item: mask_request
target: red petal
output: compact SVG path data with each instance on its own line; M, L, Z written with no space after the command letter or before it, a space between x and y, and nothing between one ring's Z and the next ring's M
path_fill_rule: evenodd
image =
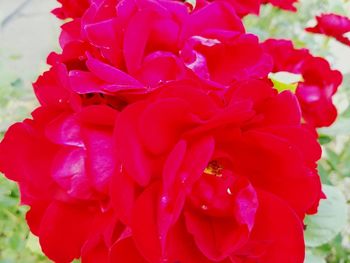
M123 170L124 168L131 178L141 185L147 185L151 179L153 175L160 174L156 171L162 169L158 163L160 160L155 158L155 157L147 152L139 138L141 132L145 134L144 129L139 130L137 123L140 113L144 111L145 106L143 102L139 102L131 105L119 115L116 126L116 145L119 145L116 149L117 153L116 159L120 161L123 165Z
M169 99L165 99L154 102L150 105L141 113L139 125L139 130L147 131L140 134L146 147L154 154L160 154L167 150L173 145L174 145L179 138L182 132L189 127L193 126L194 122L193 118L190 114L189 110L190 104L180 99L170 98Z
M299 103L295 95L288 91L285 91L274 97L265 101L264 105L260 109L264 115L264 125L300 125L301 121L301 111Z
M136 15L132 17L125 31L124 44L124 55L128 71L132 74L139 70L143 59L146 46L150 33L150 28L152 24L155 14L149 10L137 13Z
M256 260L262 263L304 263L305 248L303 236L303 226L301 221L295 213L290 208L287 203L275 196L265 191L258 191L259 207L255 224L251 237L250 243L246 248L244 252L248 258L257 258ZM260 250L260 254L252 254L253 250L257 252Z
M81 262L84 263L101 263L108 262L108 258L109 250L104 242L103 237L99 236L95 239L91 239L86 243L82 249L82 253Z
M236 14L235 10L229 4L222 1L214 1L206 6L197 10L191 14L189 21L188 19L189 25L185 26L185 30L188 30L188 34L186 34L186 39L189 36L198 35L202 35L202 33L209 29L215 29L235 31L244 32L244 28L242 22Z
M86 153L84 149L73 147L62 148L55 158L53 163L52 172L52 176L55 181L71 196L76 198L85 199L89 199L93 197L94 192L91 186L89 178L86 172Z
M86 166L88 173L89 178L95 189L103 193L108 193L108 188L109 182L115 170L115 159L113 139L113 127L105 129L96 130L88 129L84 132L83 131L83 136L86 148L87 165Z
M132 218L132 233L136 246L140 252L148 261L153 262L161 262L162 254L161 252L160 239L157 223L157 217L159 202L160 200L159 195L161 184L155 183L148 187L138 198L135 203Z
M92 223L96 211L87 209L86 207L80 206L72 206L58 202L53 202L48 208L42 220L39 233L40 243L44 252L49 258L58 263L70 263L73 259L81 257L81 249L87 237L91 231Z
M107 83L122 86L131 86L135 88L143 88L143 85L135 79L123 71L111 66L91 57L87 60L87 66L90 70L96 76L100 79Z
M134 242L131 237L124 239L117 242L116 243L111 249L109 260L108 262L113 263L121 262L130 263L148 263L140 254L136 247L135 246Z
M115 212L123 223L130 225L131 221L132 214L132 210L134 206L134 203L137 197L137 186L133 180L125 172L123 168L122 171L117 171L111 180L110 189L111 204L114 206Z
M205 256L214 261L224 260L226 258L239 248L248 240L249 232L247 226L239 225L233 217L223 218L216 218L208 217L193 210L185 212L186 223L187 229L192 235L199 249Z

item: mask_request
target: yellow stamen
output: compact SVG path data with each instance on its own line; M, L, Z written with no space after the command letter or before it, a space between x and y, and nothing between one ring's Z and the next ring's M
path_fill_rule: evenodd
M210 161L208 165L204 171L204 173L209 175L213 175L217 177L222 177L222 173L223 167L216 161Z

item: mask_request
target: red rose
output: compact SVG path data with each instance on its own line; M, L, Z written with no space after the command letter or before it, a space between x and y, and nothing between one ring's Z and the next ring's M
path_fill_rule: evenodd
M16 124L8 131L0 147L1 157L0 161L1 169L9 178L18 182L21 190L21 202L32 207L26 216L32 232L39 236L41 246L46 255L56 262L70 262L75 258L79 258L95 248L94 246L86 247L95 240L113 230L116 220L113 214L104 211L108 198L108 183L113 172L112 135L115 112L104 106L89 106L78 114L57 111L52 108L40 108L33 113L33 120L27 120L22 123ZM103 246L107 252L107 244ZM99 119L94 119L94 115Z
M21 203L30 206L30 210L27 215L27 220L32 232L39 237L43 251L50 259L61 263L70 262L75 258L85 257L96 248L95 242L102 236L114 231L118 221L113 213L107 209L109 194L109 182L114 172L113 143L112 137L116 111L104 105L89 106L76 113L62 105L54 104L38 108L33 114L33 119L13 125L6 134L0 145L0 170L10 179L18 182L21 194ZM108 256L107 246L113 245L112 238L105 237L102 244Z
M33 118L11 126L0 146L0 171L19 184L22 203L31 207L26 217L31 230L38 237L44 253L55 262L66 263L80 257L83 263L127 262L134 263L215 263L302 263L304 259L303 221L306 214L316 213L322 193L316 164L322 152L313 126L302 124L302 118L316 127L329 125L336 116L331 99L341 82L340 72L332 70L325 60L314 57L306 50L296 50L289 41L268 40L261 45L255 35L245 33L240 16L258 11L259 1L202 1L192 8L182 1L116 0L62 1L63 7L56 12L63 18L70 17L74 19L63 25L60 40L63 52L49 54L48 63L52 67L34 83L34 89L41 106L33 112ZM278 93L267 78L270 72L287 71L303 75L295 95L288 91ZM272 2L292 10L290 1Z
M264 50L274 58L274 67L273 72L285 71L302 75L303 80L299 82L296 93L302 109L303 118L310 124L317 127L330 126L335 120L337 116L337 111L332 101L333 96L342 82L342 76L340 72L336 70L332 70L328 62L324 59L319 57L315 57L310 54L308 50L304 49L295 49L291 41L270 39L263 43Z
M316 17L317 22L317 26L311 27L306 28L306 31L313 33L323 34L334 38L344 44L350 46L350 41L349 37L345 36L345 34L350 32L350 19L347 17L339 15L333 14L323 14L321 15Z
M207 93L192 83L183 82L165 86L146 101L141 101L127 107L121 114L116 127L116 138L118 146L118 158L121 164L120 172L112 186L112 203L117 214L122 215L122 221L130 227L137 250L149 262L161 262L165 260L172 262L247 262L254 259L264 262L303 262L304 254L302 220L306 213L315 211L321 194L319 178L316 171L316 162L320 156L320 148L314 134L300 124L299 103L291 93L285 92L278 94L264 81L248 81L236 85L222 98Z
M77 19L63 26L60 41L63 51L62 55L54 55L58 61L65 64L68 69L72 86L77 93L99 92L113 94L121 92L128 87L130 93L142 94L154 88L160 83L176 80L191 78L193 74L185 64L188 63L188 55L183 62L182 52L192 39L197 37L218 39L218 44L215 48L227 49L232 44L232 49L237 45L244 46L246 41L248 53L257 57L248 57L246 61L242 56L229 63L243 67L250 67L245 74L253 73L254 60L258 61L262 59L262 52L254 36L240 37L238 33L243 33L244 29L232 6L224 2L209 3L203 7L190 12L184 3L169 1L140 1L132 2L123 0L117 3L110 3L103 5L92 4L85 14L82 19Z

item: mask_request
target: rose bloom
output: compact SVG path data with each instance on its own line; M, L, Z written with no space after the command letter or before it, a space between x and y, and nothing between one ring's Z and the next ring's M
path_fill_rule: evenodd
M18 182L21 195L21 204L30 207L27 217L28 224L32 232L39 237L40 243L44 253L55 262L61 263L70 262L75 258L82 258L84 262L107 262L108 250L115 242L115 235L124 231L124 227L109 207L109 185L115 166L113 135L114 126L118 111L107 105L108 98L97 98L93 96L84 98L70 92L69 85L64 77L64 68L55 66L38 79L34 85L36 93L42 105L32 113L32 118L13 125L8 131L0 145L0 170L10 179Z
M303 220L306 213L314 213L322 196L319 177L316 170L316 164L321 152L316 133L302 125L299 105L295 96L289 92L278 94L266 81L253 80L236 83L223 97L214 94L208 94L204 88L191 82L178 82L165 85L147 99L128 106L119 116L116 128L117 158L120 163L120 171L112 183L112 203L122 222L130 227L134 244L130 250L137 249L145 262L300 262L304 261Z
M118 1L105 0L103 5L92 4L81 19L77 19L64 25L60 40L63 50L62 54L53 54L54 59L66 65L72 86L80 94L93 92L110 93L114 94L127 88L134 93L138 93L141 87L147 86L149 90L155 89L158 84L181 79L197 78L208 84L223 88L240 79L249 77L266 78L271 69L271 60L262 50L255 35L244 34L244 29L241 21L231 4L223 1L209 3L191 12L185 3L170 1Z
M100 94L90 95L76 95L64 77L65 69L56 64L35 83L35 90L42 105L33 114L33 119L16 124L10 128L0 146L0 169L9 179L19 182L22 204L30 206L27 219L32 232L38 236L44 253L55 262L64 263L80 257L83 262L245 262L304 262L303 219L306 213L315 213L322 194L316 164L321 152L314 132L302 125L298 101L293 94L286 92L278 94L266 80L240 80L224 93L215 91L208 93L208 86L194 81L181 81L163 85L144 99L128 105L110 102L117 99Z
M78 113L66 112L49 107L41 107L33 112L33 119L13 125L9 130L0 146L0 170L10 179L18 182L21 194L21 203L30 207L27 217L30 230L39 237L40 243L44 253L55 262L71 262L74 258L85 257L100 243L105 247L110 241L114 226L115 216L106 208L108 204L108 182L114 170L112 135L115 113L111 108L104 106L88 106ZM83 262L99 262L93 260Z
M323 34L332 37L344 44L350 46L350 41L349 37L344 35L350 32L350 20L348 17L335 14L323 14L321 15L316 17L317 23L317 25L313 27L309 27L305 30L312 33Z
M273 57L274 63L273 72L279 72L283 71L302 75L302 79L298 84L296 94L301 106L303 117L306 122L316 127L330 126L335 120L337 116L337 110L333 103L332 98L335 93L342 82L342 76L340 72L336 70L332 70L328 62L322 58L312 56L307 49L296 49L291 41L285 40L281 40L269 39L263 43L264 49Z
M38 237L44 253L54 262L67 263L79 257L83 262L180 263L302 263L304 259L303 221L306 214L316 213L319 201L323 197L317 165L321 152L314 127L303 124L302 117L310 123L317 119L302 100L322 97L328 103L338 84L328 63L282 42L270 42L289 48L270 51L268 41L261 45L256 36L246 33L234 7L239 1L229 3L225 1L206 2L191 10L187 4L176 1L129 1L101 0L88 2L62 1L62 17L76 18L63 26L60 41L63 50L61 54L52 53L47 60L52 67L33 84L40 105L28 119L11 127L0 144L0 171L19 184L22 204L31 207L26 217L31 230ZM304 79L295 95L287 91L278 94L267 77L270 72L281 70L302 74ZM315 105L323 105L323 100L316 100ZM280 54L281 60L275 59Z

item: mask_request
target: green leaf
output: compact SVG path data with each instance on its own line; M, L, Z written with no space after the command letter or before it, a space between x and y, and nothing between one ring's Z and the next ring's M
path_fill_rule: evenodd
M332 149L331 148L327 148L325 149L326 159L328 163L329 163L333 170L337 170L339 163L340 162L338 154Z
M323 145L327 144L332 141L332 137L328 135L324 134L319 134L319 139L318 139L321 145Z
M294 94L298 85L298 82L302 81L302 76L299 74L295 74L288 72L278 72L276 73L271 73L270 72L269 77L273 83L275 88L280 92L287 90L291 90Z
M322 183L329 184L331 184L330 177L329 175L332 169L329 165L325 160L320 160L318 164L318 171L321 178Z
M327 197L325 200L321 200L317 215L307 216L304 222L307 228L305 232L305 239L307 247L317 247L329 242L344 228L347 222L347 206L346 201L344 196L340 190L333 186L327 185L323 185L323 190Z
M191 5L194 10L196 6L196 2L198 1L194 0L186 0L185 2Z
M306 256L305 261L304 263L326 263L326 262L325 258L321 256L316 254L312 251L311 250L307 250L306 252Z
M42 252L39 242L39 241L38 237L34 236L33 234L29 233L26 246L33 252L37 254L41 254Z

